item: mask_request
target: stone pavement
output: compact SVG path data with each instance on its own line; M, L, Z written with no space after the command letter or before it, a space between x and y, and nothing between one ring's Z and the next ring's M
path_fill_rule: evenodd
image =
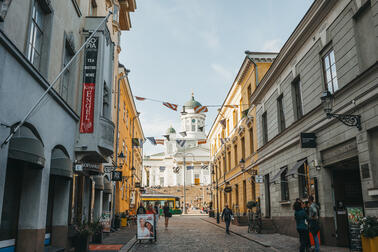
M104 236L103 243L101 244L90 244L90 251L103 252L101 251L107 252L118 251L123 247L131 240L136 237L136 225L130 225L132 226L124 227L120 228L118 231L111 233L105 237Z
M299 239L294 237L289 236L276 233L274 234L264 234L248 233L248 226L237 226L231 224L230 229L233 233L254 241L262 245L270 248L274 250L274 251L287 252L299 251ZM325 246L321 245L320 249L323 252L346 252L350 249L345 248ZM215 218L205 217L201 217L202 220L212 224L220 227L225 228L224 222L220 222L218 225Z
M224 230L203 220L201 216L173 216L170 220L168 230L164 230L164 220L161 218L158 225L157 236L157 243L151 243L147 241L143 241L142 243L136 243L131 249L131 251L145 252L152 251L181 251L246 251L275 251L270 248L265 247L252 241L235 234L227 235ZM128 249L124 248L120 251L129 251ZM130 241L131 244L134 241Z

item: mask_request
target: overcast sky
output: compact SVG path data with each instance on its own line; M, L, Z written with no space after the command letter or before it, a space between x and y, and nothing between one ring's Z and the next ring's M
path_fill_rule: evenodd
M131 70L129 78L133 94L138 96L162 100L178 104L182 104L189 100L193 91L196 99L204 105L209 104L222 104L243 61L244 50L278 52L295 28L314 0L162 0L136 0L137 8L131 15L132 30L122 33L120 62L127 68ZM145 136L152 136L161 138L169 126L173 125L178 132L180 128L179 112L170 110L159 103L148 101L136 101L137 110L141 113L140 117ZM213 107L207 114L206 127L206 134L210 128L217 112ZM145 154L151 154L162 150L161 146L157 147L147 143L144 148Z

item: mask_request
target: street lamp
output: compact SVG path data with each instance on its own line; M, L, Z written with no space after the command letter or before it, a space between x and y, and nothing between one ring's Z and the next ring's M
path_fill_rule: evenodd
M362 129L361 124L361 116L359 115L347 115L331 113L333 108L334 96L327 90L322 93L321 100L324 110L328 119L332 118L332 117L337 119L345 125L352 127L355 126L360 130Z

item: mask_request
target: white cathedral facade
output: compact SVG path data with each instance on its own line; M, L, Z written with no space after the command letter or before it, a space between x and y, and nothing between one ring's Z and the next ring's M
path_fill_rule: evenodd
M177 132L172 126L165 132L169 137L165 139L164 146L164 152L157 153L152 155L144 156L143 164L144 168L142 172L142 186L147 187L157 187L180 186L184 185L184 177L185 179L185 185L199 185L206 186L211 184L211 179L209 165L210 156L209 143L199 143L206 139L205 126L206 115L203 113L195 113L194 108L202 105L196 101L192 95L192 99L185 103L183 111L180 116L181 124L181 130ZM181 147L176 140L185 140L185 144ZM184 156L185 162L186 169L184 169Z

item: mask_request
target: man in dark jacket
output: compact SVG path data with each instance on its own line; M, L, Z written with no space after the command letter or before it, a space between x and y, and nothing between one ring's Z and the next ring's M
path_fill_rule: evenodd
M226 225L226 233L229 234L229 228L231 220L233 216L232 210L229 207L228 209L228 205L225 205L225 208L223 209L222 216L222 220L224 220Z
M146 210L144 206L143 202L140 202L140 205L137 210L137 214L146 214Z

